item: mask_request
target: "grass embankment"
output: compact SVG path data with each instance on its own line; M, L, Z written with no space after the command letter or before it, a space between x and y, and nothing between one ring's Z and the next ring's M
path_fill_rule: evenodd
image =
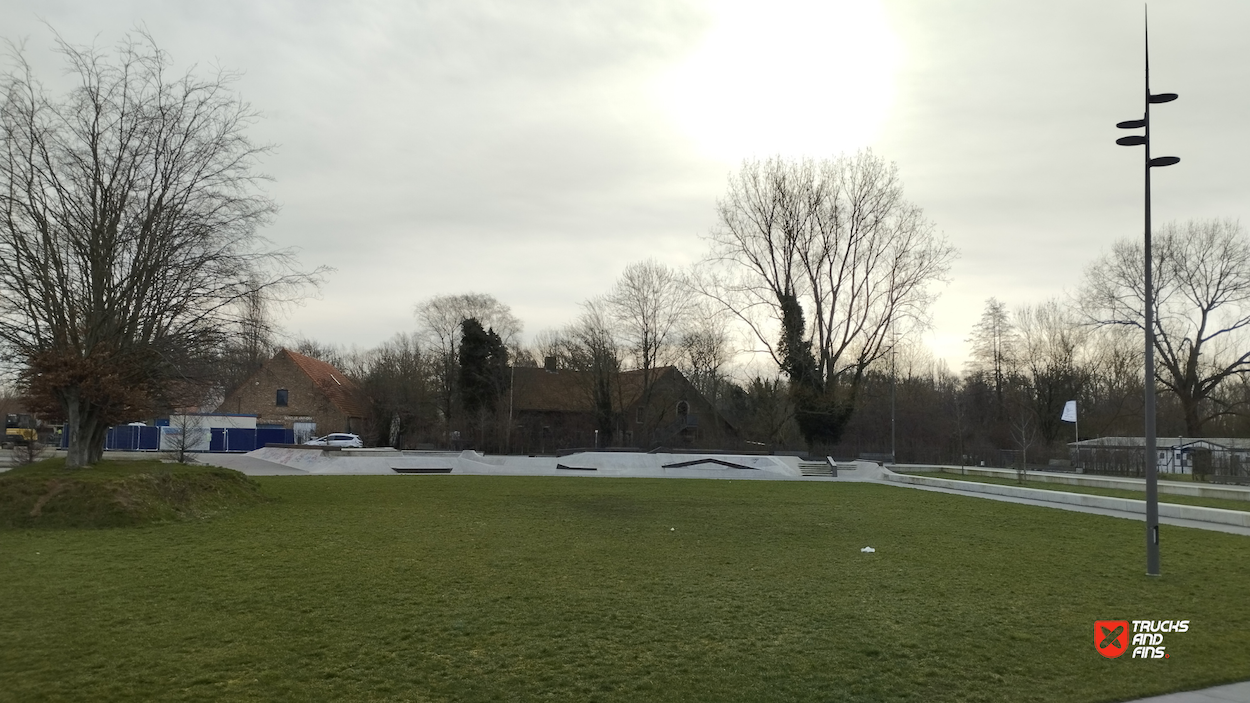
M576 478L572 477L262 477L262 487L277 500L210 521L125 530L0 530L0 699L19 701L215 701L336 700L479 701L1066 701L1115 701L1250 678L1249 537L1169 527L1163 545L1163 578L1145 577L1141 525L1134 521L873 484ZM1166 636L1167 660L1106 659L1095 652L1092 630L1097 619L1189 619L1189 632Z
M31 527L75 528L126 527L201 518L236 507L253 504L261 500L259 485L242 474L225 469L154 461L103 461L89 468L67 469L63 458L46 460L0 473L0 528Z
M953 470L946 470L939 472L905 472L915 475L1001 485L1019 486L1034 489L1078 493L1139 500L1145 500L1145 488L1143 482L1141 490L1117 489L1041 481L1031 481L1027 480L1022 483L1018 479L961 474ZM1159 492L1158 497L1159 502L1244 511L1250 511L1250 501L1181 495Z

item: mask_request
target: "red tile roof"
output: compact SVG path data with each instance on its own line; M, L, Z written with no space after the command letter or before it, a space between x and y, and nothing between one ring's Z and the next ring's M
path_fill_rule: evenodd
M335 407L349 417L366 417L368 403L359 387L329 363L288 350L284 349L278 353L287 355L295 365L311 379L326 396Z

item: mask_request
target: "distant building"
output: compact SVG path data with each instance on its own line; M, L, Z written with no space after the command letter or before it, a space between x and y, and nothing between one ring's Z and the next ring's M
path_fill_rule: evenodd
M363 433L370 401L354 383L330 364L289 350L283 349L240 385L228 393L219 408L219 412L256 414L258 428L287 428L293 430L295 442L301 443L311 437L334 432Z
M511 451L519 453L551 453L560 449L617 446L645 448L666 447L720 448L737 445L739 436L737 430L674 366L653 369L649 388L644 387L642 370L615 373L608 383L613 435L611 439L595 433L599 426L593 387L594 377L589 373L555 368L552 360L543 368L512 368L512 388L509 400L512 417Z
M1250 438L1195 438L1158 436L1156 440L1156 466L1158 472L1178 474L1207 474L1244 475L1250 465ZM1068 443L1074 466L1091 472L1139 476L1143 474L1145 437L1104 437Z

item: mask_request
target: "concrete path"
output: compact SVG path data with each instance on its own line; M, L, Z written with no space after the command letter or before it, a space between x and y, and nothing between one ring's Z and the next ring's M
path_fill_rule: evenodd
M878 468L876 472L865 472L865 480L892 486L908 488L1043 507L1060 509L1141 521L1145 521L1145 515L1141 512L1080 504L1088 499L1089 494L1076 494L1012 487L1017 495L1006 495L984 492L983 486L992 485L968 482L968 489L946 486L956 486L961 482L953 480L944 481L942 487L890 480L890 476L899 477L886 469ZM1181 518L1160 516L1160 524L1210 530L1250 536L1250 526ZM1045 499L1026 497L1033 493L1046 494ZM1136 502L1120 499L1106 502L1111 503L1121 502L1125 503ZM1071 502L1063 501L1066 496L1071 496ZM878 474L870 479L866 477L872 473Z
M1125 702L1129 703L1250 703L1250 681L1213 687L1201 690L1168 694Z
M1031 470L1027 474L1027 481L1116 489L1145 492L1145 478ZM1158 483L1159 494L1168 494L1250 501L1250 485L1218 484L1190 481L1166 480L1167 474L1161 474ZM923 476L943 477L957 474L1001 478L1015 481L1018 476L1017 470L947 465L899 464L888 467L894 471Z

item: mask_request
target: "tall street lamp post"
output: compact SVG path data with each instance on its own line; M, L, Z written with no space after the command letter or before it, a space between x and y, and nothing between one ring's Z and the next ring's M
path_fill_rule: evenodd
M1177 99L1177 93L1151 94L1149 84L1148 31L1147 28L1145 56L1145 110L1143 119L1120 122L1117 127L1123 129L1145 128L1145 134L1128 136L1115 140L1120 146L1145 146L1144 175L1145 190L1144 263L1145 401L1144 405L1145 425L1146 529L1147 575L1160 576L1156 428L1156 392L1154 358L1154 300L1151 239L1151 168L1174 165L1180 161L1179 157L1169 156L1150 158L1150 104L1165 103Z

